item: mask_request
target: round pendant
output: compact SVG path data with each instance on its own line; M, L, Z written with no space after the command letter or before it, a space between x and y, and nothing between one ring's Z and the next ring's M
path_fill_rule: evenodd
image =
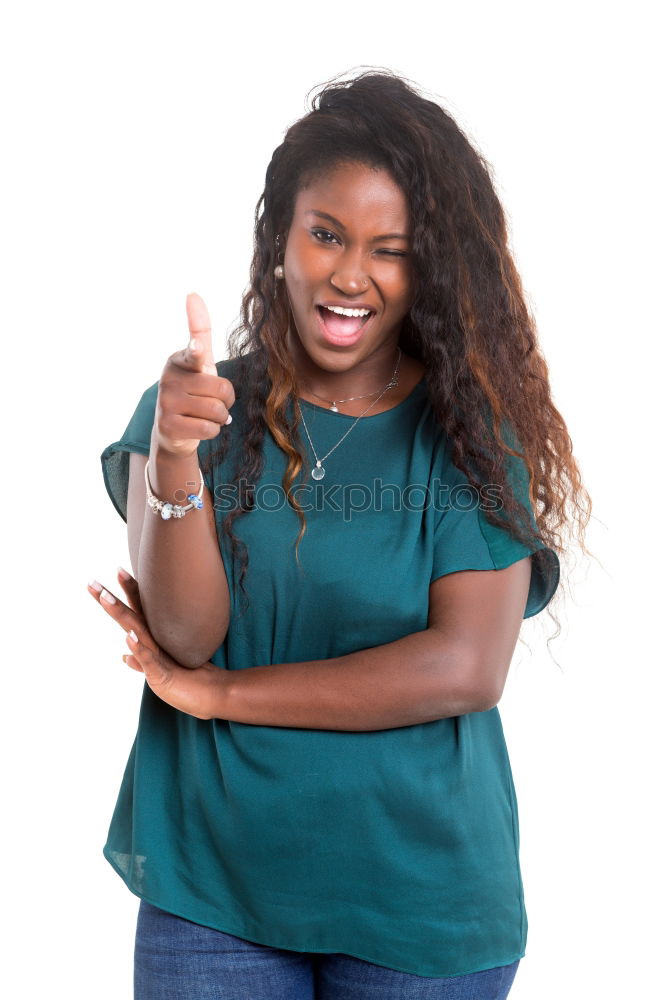
M311 472L312 478L316 480L320 480L324 478L325 471L320 462L317 462L317 465L313 468Z
M339 411L336 405L333 403L330 408L330 411L335 412L339 412Z

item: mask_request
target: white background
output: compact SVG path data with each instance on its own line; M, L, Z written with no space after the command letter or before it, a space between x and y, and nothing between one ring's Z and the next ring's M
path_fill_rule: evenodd
M213 315L215 355L221 360L248 276L254 211L270 156L291 123L305 112L306 93L336 73L383 66L405 75L451 111L493 165L528 298L536 315L556 403L565 417L594 507L587 540L595 561L572 552L571 594L559 608L563 632L547 651L552 624L546 612L524 626L532 655L520 645L500 706L518 794L523 874L529 921L528 943L511 1000L654 997L662 981L663 837L656 806L663 795L662 521L658 498L663 481L662 411L657 399L663 383L663 153L656 4L575 3L252 3L230 10L211 2L23 3L1 16L0 57L2 95L1 217L4 441L8 454L4 495L4 820L3 911L10 924L3 970L9 997L129 998L136 901L100 854L135 727L142 683L121 661L124 638L85 591L92 576L115 589L115 567L128 562L125 528L104 491L99 455L121 435L142 391L157 379L168 355L186 343L185 295L201 293Z

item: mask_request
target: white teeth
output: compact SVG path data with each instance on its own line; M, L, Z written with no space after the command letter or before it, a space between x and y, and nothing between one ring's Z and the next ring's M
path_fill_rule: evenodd
M346 308L338 306L325 306L325 308L338 314L346 316L355 317L365 316L370 314L370 310L364 309L358 309Z

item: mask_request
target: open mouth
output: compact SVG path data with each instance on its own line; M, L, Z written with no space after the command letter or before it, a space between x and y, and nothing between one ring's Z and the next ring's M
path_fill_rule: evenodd
M366 315L358 316L347 316L334 312L323 306L317 305L316 308L322 323L326 330L332 337L337 338L353 337L358 334L376 314L375 312L370 312Z

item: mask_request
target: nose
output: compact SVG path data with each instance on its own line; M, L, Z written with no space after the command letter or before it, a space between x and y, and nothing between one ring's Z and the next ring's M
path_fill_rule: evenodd
M351 296L365 290L369 282L364 267L361 254L346 256L344 260L338 259L336 267L330 278L332 285L341 292Z
M340 271L331 276L331 284L339 291L343 294L351 297L366 290L369 283L368 278L364 277L355 277L346 279L340 276Z

